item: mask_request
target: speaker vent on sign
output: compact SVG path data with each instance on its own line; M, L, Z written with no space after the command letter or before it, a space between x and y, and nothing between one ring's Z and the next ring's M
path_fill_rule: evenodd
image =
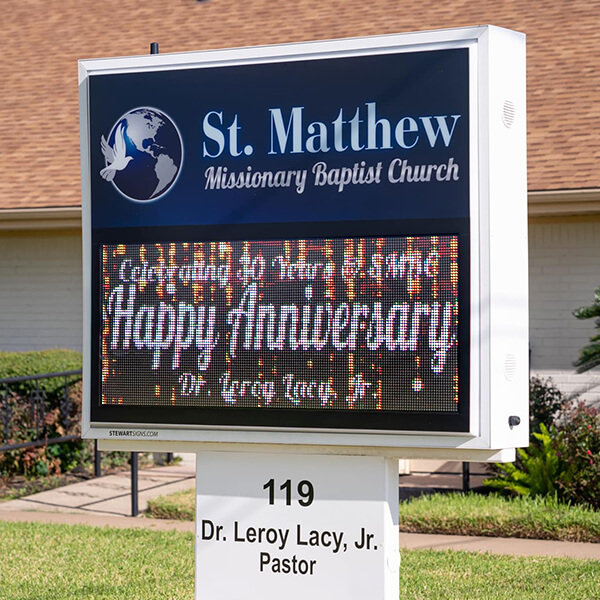
M505 126L509 128L514 124L515 118L515 107L512 101L506 100L504 103L502 113L502 120Z
M512 354L508 354L505 358L504 374L507 380L511 382L517 371L517 362L516 357Z

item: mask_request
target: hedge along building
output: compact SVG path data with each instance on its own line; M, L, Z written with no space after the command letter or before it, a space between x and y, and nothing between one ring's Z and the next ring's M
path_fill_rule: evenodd
M230 0L176 0L166 3L157 1L110 0L93 5L72 0L31 1L3 0L0 24L0 190L0 350L16 351L58 347L81 349L82 322L81 227L77 59L145 54L151 41L159 41L162 53L294 42L475 25L489 23L527 33L528 69L528 151L531 371L551 377L567 392L581 392L589 401L600 401L600 371L575 375L572 363L593 332L592 321L579 321L572 316L573 309L592 302L594 288L600 285L600 151L596 133L600 107L596 100L600 82L595 56L600 52L600 33L595 25L600 3L580 0L506 3L424 2L406 9L393 0L376 0L366 3L355 0L305 0L241 3Z

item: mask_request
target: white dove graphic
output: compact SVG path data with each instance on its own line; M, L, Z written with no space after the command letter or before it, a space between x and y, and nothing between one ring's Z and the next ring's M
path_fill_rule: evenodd
M114 146L110 146L103 136L101 138L101 149L106 160L109 164L100 171L100 175L107 181L112 181L117 171L125 169L133 157L126 156L126 147L123 130L123 125L119 123L115 136Z

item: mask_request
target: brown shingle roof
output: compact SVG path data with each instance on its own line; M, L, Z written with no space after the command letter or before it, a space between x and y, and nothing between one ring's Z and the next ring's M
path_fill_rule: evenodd
M600 55L599 2L587 0L479 0L422 1L414 4L388 0L259 0L210 0L204 3L193 0L104 0L98 3L87 0L2 0L0 24L0 209L53 206L74 206L80 203L77 71L78 58L147 54L150 41L159 41L162 53L225 47L244 46L487 24L493 24L525 32L528 37L528 106L529 190L600 188L600 146L598 140L600 73L596 63Z

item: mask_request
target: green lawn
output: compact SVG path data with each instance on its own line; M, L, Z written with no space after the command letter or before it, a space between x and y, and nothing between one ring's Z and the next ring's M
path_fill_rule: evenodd
M178 492L148 500L148 507L146 513L149 517L165 519L187 520L192 521L195 519L195 488L190 489Z
M176 532L159 532L142 529L103 529L80 526L0 522L0 600L194 600L194 564L193 535ZM547 600L553 598L581 600L599 597L600 562L552 558L520 558L461 552L439 551L403 551L400 573L400 599ZM248 600L260 597L259 591L249 593ZM229 565L227 574L235 573L235 565Z
M0 600L166 600L193 599L194 581L194 536L190 534L151 531L143 529L117 529L45 524L0 522Z
M400 530L405 532L436 533L463 535L477 535L501 537L513 537L584 542L600 542L600 513L581 506L571 506L538 498L529 498L523 497L508 499L494 494L486 495L453 493L425 496L400 504L399 511Z
M402 552L402 563L400 571L400 599L439 600L589 600L600 598L600 562L542 557L518 557L462 552L428 550Z

